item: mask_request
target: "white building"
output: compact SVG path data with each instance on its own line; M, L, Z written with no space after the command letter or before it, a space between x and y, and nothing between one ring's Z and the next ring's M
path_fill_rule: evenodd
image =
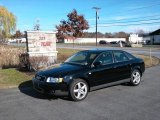
M74 40L74 43L80 44L89 43L96 43L96 38L78 38L74 39L69 38L70 39L64 39L64 43L73 43L73 40ZM126 38L97 38L97 42L99 43L99 41L104 40L107 42L111 42L115 41L119 42L117 41L126 41Z
M138 43L142 43L143 41L143 37L139 37L138 34L130 34L129 41L130 43L134 44Z
M8 39L8 42L11 43L26 43L26 38L20 38L16 39Z

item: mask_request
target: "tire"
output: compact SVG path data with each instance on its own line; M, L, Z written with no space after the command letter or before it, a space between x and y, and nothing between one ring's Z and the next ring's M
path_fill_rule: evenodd
M141 74L139 70L136 69L132 71L131 75L131 79L130 83L132 86L136 86L140 84L141 80Z
M73 81L70 86L69 91L70 98L74 101L79 101L83 100L87 97L88 93L88 89L89 91L87 82L81 79L77 79Z

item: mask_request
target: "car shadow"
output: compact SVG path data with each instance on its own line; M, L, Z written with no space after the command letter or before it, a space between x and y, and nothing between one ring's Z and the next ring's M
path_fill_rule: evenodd
M27 81L23 82L22 82L18 87L21 93L22 93L31 97L39 99L54 100L61 99L69 101L71 101L67 95L60 94L52 95L46 94L42 94L38 92L34 89L33 88L32 80Z
M122 83L119 85L126 86L133 86L128 83Z

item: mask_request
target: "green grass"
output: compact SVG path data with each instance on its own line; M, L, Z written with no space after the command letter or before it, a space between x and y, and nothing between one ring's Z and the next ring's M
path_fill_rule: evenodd
M6 88L13 87L17 86L23 82L27 81L32 79L33 75L27 75L27 74L23 72L19 72L19 71L13 68L9 68L11 69L1 69L0 72L0 88Z
M81 50L71 49L61 48L57 48L58 54L73 55L71 54L73 54Z
M136 56L143 59L145 63L145 67L147 67L145 68L155 66L159 64L160 64L160 59L156 58L157 57L152 57L150 58L149 56L145 55L134 55Z
M62 48L57 48L58 54L57 53L58 58L57 59L58 63L64 62L68 57L81 50L70 49Z

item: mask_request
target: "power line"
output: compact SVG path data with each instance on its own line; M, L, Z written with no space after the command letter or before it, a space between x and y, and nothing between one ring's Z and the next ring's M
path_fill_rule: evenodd
M128 21L117 22L113 22L103 23L98 23L101 24L113 24L120 23L124 23L137 22L143 22L147 21L160 20L160 18L155 18L157 19L152 19L140 20Z
M149 7L158 6L160 5L160 3L155 3L157 4L152 4L147 6L139 7L132 9L127 10L124 12L125 11L115 12L114 11L114 15L116 13L120 14L118 13L126 13L137 10L144 9Z
M157 4L154 4L146 6L136 8L128 10L126 11L138 10L138 9L142 9L155 6L160 5L160 3L155 3Z
M127 10L128 11L132 10L131 11L133 10L142 9L154 6L160 5L160 3L159 2L155 4L155 2L152 2L147 4L151 4L149 5L144 6L131 9ZM110 5L115 5L113 6L117 5L119 6L122 5L122 7L124 3L124 6L127 2L127 4L131 1L126 1L122 0L124 1L117 4L117 1L109 4ZM77 11L83 12L81 11L85 11L85 12L91 9L88 8L86 9L80 9ZM141 3L141 1L137 1L135 2L134 0L134 3L139 3L137 4ZM107 6L105 5L103 5L99 7L101 7L102 8ZM117 13L121 13L119 12L114 12ZM144 1L143 3L145 3ZM154 4L153 5L153 3L154 3ZM122 11L121 10L121 12L122 12Z
M125 26L138 25L151 24L153 24L160 23L160 21L156 22L152 22L148 23L139 23L127 24L114 25L109 25L97 26L100 27L104 27L117 26Z
M124 4L125 2L125 4L129 2L127 1L122 0L124 1L117 4L117 1L113 2L113 0L111 4L110 2L110 5L114 5L112 4L117 5L119 6ZM101 8L106 7L106 5L102 5L104 6L101 6Z
M152 15L140 17L136 17L123 19L117 20L108 20L108 22L112 21L110 22L116 21L120 21L133 19L138 19L151 17L157 17L158 16L159 18L160 14L155 14L157 15ZM103 21L104 21L104 20L103 19ZM106 21L107 21L107 20L106 19Z

